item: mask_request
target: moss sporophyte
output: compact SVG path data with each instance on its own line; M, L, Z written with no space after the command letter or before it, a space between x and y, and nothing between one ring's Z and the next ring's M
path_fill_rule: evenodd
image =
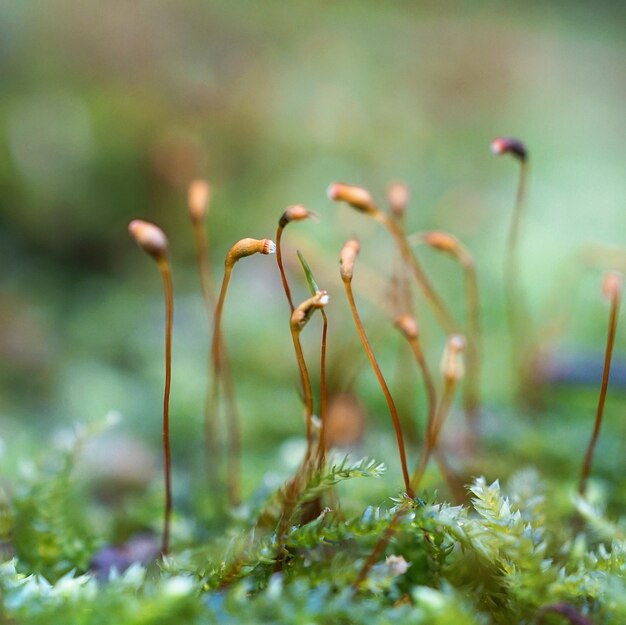
M189 182L187 200L203 300L211 336L204 420L206 473L186 474L181 461L173 485L169 403L172 374L173 295L169 240L156 224L134 219L127 228L140 247L155 260L163 281L165 305L165 371L162 418L164 494L162 516L160 486L156 507L150 489L110 513L109 545L99 538L83 501L86 486L75 469L84 443L78 435L52 463L26 467L15 489L0 483L0 550L16 558L0 565L0 621L53 622L83 623L85 613L113 613L117 622L155 622L163 617L189 623L334 622L376 625L391 622L450 625L492 625L570 622L597 625L626 622L626 538L623 522L609 519L624 502L606 486L619 474L619 451L597 452L602 430L612 428L610 384L623 284L621 272L605 271L601 291L609 306L604 358L597 363L600 386L590 438L584 450L589 426L563 425L555 413L545 423L524 413L507 415L490 397L484 378L506 361L508 342L494 332L492 302L479 296L478 279L481 257L454 233L433 229L406 235L411 216L408 185L397 181L388 187L384 211L370 191L358 185L332 183L327 197L352 209L331 208L332 242L312 246L299 236L321 212L296 203L277 213L276 240L243 238L226 250L209 229L211 184L200 179ZM236 302L225 303L235 265L247 256L251 272L263 271L263 294L277 303L267 321L284 334L282 364L292 371L293 411L280 411L253 396L240 404L264 422L241 421L235 398L234 379L250 392L241 357L230 359L226 330L235 324ZM521 169L505 254L503 276L493 270L491 277L503 291L516 383L523 395L539 371L527 357L538 340L520 281L520 222L528 174L528 151L520 139L498 138L491 144L494 154L513 156ZM275 436L299 435L285 442L259 492L246 493L268 453L253 441L242 454L242 433L254 439L270 420ZM390 482L368 487L386 470L380 461L337 457L341 430L354 449L373 444L391 459ZM354 211L382 225L391 238L365 226L352 236ZM411 385L407 392L389 373L395 355ZM550 455L545 481L525 466L538 463L541 455ZM508 483L471 477L479 472L512 473ZM221 283L215 282L211 258L225 258ZM367 435L363 443L364 397L371 403ZM457 270L441 265L430 250L453 259ZM161 527L160 560L150 569L159 547L153 529ZM174 450L192 448L174 432ZM262 258L276 252L276 267ZM373 505L392 494L389 505ZM325 222L307 231L319 233Z

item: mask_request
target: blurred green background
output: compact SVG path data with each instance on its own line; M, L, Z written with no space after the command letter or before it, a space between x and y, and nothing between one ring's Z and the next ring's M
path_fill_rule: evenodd
M523 229L523 279L537 323L547 323L559 306L570 316L554 337L563 349L603 351L607 308L599 294L601 269L626 264L620 250L626 229L625 144L624 3L544 2L266 1L2 1L0 5L0 432L6 451L45 442L59 427L100 420L111 410L122 413L121 431L157 448L160 437L163 316L160 279L152 261L136 248L125 227L136 216L159 223L170 237L176 296L172 414L175 460L179 468L199 462L209 331L198 288L185 188L194 177L208 177L214 191L208 227L216 281L229 246L243 236L273 238L278 217L288 204L302 203L320 213L320 221L290 225L285 235L285 255L297 300L308 293L295 260L295 247L303 249L319 281L330 293L330 354L335 390L347 387L359 351L335 264L340 246L347 237L357 233L363 245L355 280L357 295L370 288L358 267L388 275L393 251L388 236L361 216L327 201L324 190L333 179L367 186L382 201L389 181L404 179L413 190L408 230L447 229L461 238L476 256L484 311L486 402L500 423L514 417L502 285L502 259L517 175L516 162L489 154L489 141L498 134L520 136L531 154L530 194ZM237 265L224 319L243 419L246 474L258 477L257 461L272 466L276 442L304 433L286 305L273 258L258 257ZM408 418L422 420L421 385L388 319L363 296L359 301L368 330ZM390 435L373 434L368 450L393 463L393 441L383 399L368 368L363 367L355 386L368 408L368 421ZM463 308L461 275L451 262L420 249L418 253L461 319ZM547 407L563 416L544 448L566 432L572 404L591 418L596 389L589 396L572 393ZM445 339L425 312L423 326L425 347L435 368ZM303 336L315 378L320 327L316 320ZM578 250L592 243L611 248L586 255L588 272ZM614 421L624 415L617 403L609 406ZM619 332L617 354L626 346L626 334Z

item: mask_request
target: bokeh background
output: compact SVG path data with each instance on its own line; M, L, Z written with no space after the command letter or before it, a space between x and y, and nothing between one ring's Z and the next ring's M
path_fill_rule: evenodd
M622 248L626 229L625 144L624 3L546 2L266 1L3 1L0 7L0 434L10 457L44 444L62 427L101 420L112 410L123 416L117 432L158 455L163 354L161 282L152 261L136 248L125 227L135 216L159 223L170 236L176 296L172 417L175 461L179 471L201 465L203 407L210 331L199 290L186 203L186 186L195 177L208 177L214 190L208 227L216 281L229 245L245 236L273 238L278 217L288 204L302 203L320 213L319 223L294 224L285 234L285 255L297 300L308 294L295 258L295 248L303 249L321 285L330 291L330 350L333 389L354 388L366 408L368 429L364 450L394 464L393 440L383 399L360 353L336 269L337 253L346 237L357 234L364 244L359 264L385 280L392 265L392 243L374 224L325 198L328 183L340 179L368 187L382 201L389 181L403 179L412 189L409 230L446 229L459 236L477 257L485 330L483 383L492 432L515 420L502 287L502 260L517 176L516 162L489 154L489 141L498 134L520 136L531 154L530 190L523 228L523 280L537 325L547 324L559 310L566 317L545 342L563 353L590 353L589 384L549 396L542 431L527 444L529 456L556 446L567 434L572 411L591 419L599 375L594 355L603 352L607 308L598 291L603 268L626 266ZM296 368L287 327L288 314L273 258L258 257L237 265L224 319L243 419L247 489L276 458L277 445L303 434ZM357 271L355 285L368 329L409 424L424 421L420 382L389 321L374 302L389 295ZM419 256L460 318L463 313L461 277L453 263L420 249ZM436 368L444 338L425 312L422 329L429 357ZM616 439L625 436L618 384L609 407ZM320 325L314 320L304 333L308 357L316 364ZM619 332L617 355L626 347L626 334Z

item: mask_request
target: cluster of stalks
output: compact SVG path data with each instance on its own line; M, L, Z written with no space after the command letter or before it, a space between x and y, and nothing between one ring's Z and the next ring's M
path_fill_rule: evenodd
M410 344L425 384L428 405L425 443L422 458L412 475L409 474L400 420L391 394L369 343L359 316L351 286L355 262L359 249L357 240L349 240L342 249L340 263L340 272L350 307L361 341L387 401L396 437L406 494L411 498L419 486L428 461L437 448L437 441L444 421L451 407L454 391L464 372L460 356L465 347L465 338L456 332L449 333L442 369L444 381L442 396L438 402L434 382L419 342L418 325L414 315L408 313L398 316L395 323ZM398 251L405 264L411 270L424 297L431 305L444 330L456 328L444 302L435 291L410 247L409 240L402 230L407 195L403 188L396 185L390 189L390 203L395 219L391 218L378 207L370 193L362 188L340 183L332 183L328 190L329 197L336 201L343 201L358 211L372 217L386 228L392 235ZM469 285L471 314L469 326L475 330L472 334L474 340L478 341L478 297L475 280L469 279ZM473 260L458 242L454 249L473 273ZM451 478L451 473L441 453L436 455L445 478ZM473 353L475 359L473 364L478 367L478 344ZM478 394L477 381L472 401L476 401ZM410 302L404 301L405 307L411 307ZM447 235L438 232L440 239ZM450 487L453 493L459 489ZM452 372L452 362L456 366Z
M328 319L324 309L330 300L327 291L320 289L308 264L299 251L298 256L308 281L311 296L295 307L289 283L282 260L282 251L281 242L284 229L291 222L317 218L317 214L301 205L292 205L285 210L279 219L276 235L276 258L281 280L290 311L289 326L297 363L300 383L304 404L304 418L306 433L306 451L302 462L295 476L287 482L282 492L282 509L277 531L278 542L282 549L281 557L286 555L283 544L286 533L291 522L300 492L306 485L316 470L321 471L325 461L327 420L326 359ZM301 333L316 310L320 311L323 321L320 356L320 398L319 425L316 445L314 417L314 405L312 385L300 338ZM313 502L305 516L312 518L318 515L321 509L318 502Z
M391 236L395 247L393 324L408 343L423 383L426 402L425 430L421 455L410 471L400 416L359 314L352 284L361 243L353 238L346 241L339 254L339 272L357 334L385 398L395 436L405 495L387 528L364 563L354 585L358 588L385 550L404 515L410 512L431 458L435 460L455 500L464 500L463 480L451 469L439 444L441 433L466 369L462 356L466 352L467 376L464 388L463 403L468 425L475 432L480 415L481 332L479 294L474 258L455 236L441 231L429 231L407 236L405 226L408 192L404 185L396 182L388 191L389 214L380 209L367 189L335 182L328 187L329 199L344 203L381 224ZM211 190L205 181L195 181L189 186L188 205L193 231L200 282L212 336L204 423L209 484L216 493L221 492L219 414L223 396L227 436L227 493L230 506L240 504L240 427L231 369L222 329L225 303L235 264L244 257L276 253L277 266L289 310L287 319L294 350L302 398L306 449L298 470L281 490L281 509L276 529L279 568L288 555L284 542L291 524L306 522L319 514L321 507L319 500L295 517L300 494L314 475L324 469L327 445L327 392L326 371L328 320L324 307L329 303L328 291L319 288L313 272L300 252L298 256L311 293L296 305L283 262L282 237L288 224L318 217L303 205L289 206L279 218L275 240L244 238L236 242L226 254L222 281L218 296L213 282L206 225ZM521 208L524 203L528 163L526 147L517 139L497 138L491 145L495 154L512 154L520 164L520 175L504 265L504 281L514 360L523 378L526 373L522 345L522 329L526 334L529 315L520 285L518 250ZM163 405L163 438L165 494L162 555L169 551L172 505L169 409L173 299L167 237L156 225L134 219L128 229L139 245L154 258L163 277L166 311L165 350L165 383ZM462 330L425 272L411 247L421 243L454 259L464 272L465 322ZM622 287L622 275L611 271L604 277L603 292L611 304L602 383L593 431L581 470L579 492L584 496L602 422ZM411 277L446 337L440 368L440 381L432 372L422 346L420 326L414 306ZM317 310L323 321L320 345L318 418L315 413L315 394L301 341L302 332Z

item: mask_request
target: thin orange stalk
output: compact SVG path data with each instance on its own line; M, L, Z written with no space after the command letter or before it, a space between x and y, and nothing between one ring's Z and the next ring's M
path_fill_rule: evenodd
M326 358L327 346L328 319L323 307L319 309L323 320L323 327L321 341L320 366L320 431L318 439L317 460L317 468L321 469L325 461L326 446L327 412ZM319 288L310 268L299 250L297 253L305 274L313 297L318 294ZM307 216L316 216L302 206L294 206L288 208L282 217L279 226L286 220L289 221L300 216L303 218Z
M241 481L241 437L240 416L235 401L235 391L230 363L225 345L222 345L222 374L226 404L226 418L228 443L227 466L227 487L229 495L229 502L232 507L237 506L241 501L240 485Z
M171 455L169 431L169 407L171 383L171 354L173 314L173 293L170 264L166 257L158 262L159 269L163 277L164 291L166 306L165 360L165 377L163 407L163 429L162 433L164 457L165 500L164 507L164 522L161 554L166 555L169 551L170 534L172 507L171 466Z
M393 260L395 285L394 301L398 314L407 314L411 312L412 308L412 298L411 287L408 274L408 269L399 250L395 249ZM402 231L405 232L406 220L406 214L409 198L409 192L408 188L404 183L397 181L388 186L387 197L390 212Z
M437 402L435 384L420 344L417 324L414 318L409 315L401 315L396 321L395 325L402 333L407 340L412 351L423 378L427 399L427 424L429 424L434 420Z
M411 477L411 485L414 490L418 489L426 469L428 462L436 447L441 426L450 409L456 387L456 382L452 381L448 381L444 386L441 400L436 414L433 420L427 429L426 443L419 464L416 468Z
M225 346L221 331L221 323L226 295L235 263L240 259L257 253L266 254L275 253L275 244L267 239L260 240L247 238L239 241L233 245L226 256L224 274L220 291L214 315L214 328L211 351L213 369L212 390L210 394L211 410L207 411L207 418L205 422L205 435L207 439L207 450L212 449L214 445L210 438L213 434L215 429L212 425L209 413L217 414L219 402L219 387L220 381L224 384L226 393L234 395L232 380L224 375L225 360L221 349ZM239 504L239 428L238 423L234 418L229 418L228 425L231 465L228 472L228 489L229 503L234 506ZM212 458L208 458L208 463L212 464Z
M399 455L405 487L408 496L413 497L413 491L410 482L403 436L399 417L392 397L381 370L373 353L360 319L354 298L351 285L354 263L360 246L356 240L350 240L343 247L341 257L341 274L353 318L361 341L387 402L396 436Z
M585 494L588 480L591 470L593 455L600 431L608 386L612 355L616 333L622 286L623 276L617 272L610 272L605 275L603 289L605 295L610 301L610 311L602 381L600 393L592 435L590 439L582 466L578 491L581 495Z
M210 356L212 372L210 386L206 397L204 427L205 445L207 456L206 458L209 482L215 492L219 491L219 445L217 424L219 408L219 390L221 378L222 360L222 348L225 347L221 331L221 319L226 295L232 272L232 266L226 264L219 296L213 313L214 325ZM228 478L228 497L231 504L235 502L237 498L235 493L230 490L230 478Z
M480 377L481 367L480 348L482 335L480 323L479 296L476 268L471 257L464 265L466 274L465 285L468 318L467 325L469 339L467 349L467 365L468 373L464 396L466 414L470 423L475 423L479 412L481 403L480 386Z
M365 351L383 392L389 408L396 436L403 477L407 494L412 497L414 491L410 484L404 442L400 422L394 402L382 373L375 358L361 322L357 309L350 283L346 282L344 285L355 324Z
M201 288L209 322L211 322L216 303L215 290L208 251L208 241L204 224L207 215L210 190L208 184L202 180L196 180L190 184L188 197L189 211L196 252L196 256ZM228 439L227 470L229 484L228 491L231 495L231 505L239 504L240 462L240 416L237 408L230 364L226 347L222 345L223 375ZM219 451L216 423L210 417L212 410L211 383L209 379L205 404L205 441L210 474L214 489L217 490L219 481L217 460ZM209 362L209 372L211 367Z
M507 137L498 137L491 142L491 151L497 155L509 154L517 160L520 168L516 193L507 239L507 244L505 252L503 273L506 305L512 343L512 356L513 368L521 378L521 387L522 393L527 383L527 355L524 348L530 332L523 327L529 323L530 317L521 285L519 266L518 249L521 215L525 202L528 172L528 153L523 143L518 139Z
M401 315L396 321L396 326L407 340L414 355L422 376L426 390L427 400L427 433L435 419L437 406L435 384L419 342L419 336L417 324L414 318L409 315ZM445 480L454 498L458 502L462 501L464 492L458 478L453 470L448 464L442 452L435 446L434 454L441 473Z
M167 238L161 229L151 223L140 220L132 220L128 226L129 232L135 239L141 248L155 259L163 280L166 317L165 332L165 374L163 404L162 438L164 457L164 520L161 553L163 557L169 552L170 532L172 508L171 465L171 456L169 432L169 406L171 383L171 353L173 314L173 291L169 258Z
M215 289L211 272L207 237L202 223L198 222L192 221L192 229L196 252L196 262L200 278L200 283L204 301L208 312L212 313L215 307L216 302L215 297Z
M429 460L436 448L441 429L451 407L457 385L464 375L464 368L461 358L461 354L465 347L465 338L459 335L452 335L447 342L441 365L444 382L444 389L436 412L427 427L425 446L419 464L411 477L411 484L414 490L418 489Z
M283 266L282 257L281 240L284 226L279 223L276 233L275 239L276 247L276 258L284 291L287 298L290 310L293 314L294 306L290 289Z
M327 338L328 326L328 318L323 308L321 310L323 321L323 326L321 344L320 369L320 432L318 444L318 468L320 468L325 464L326 448L327 416L327 394L326 371Z
M524 365L522 357L524 339L523 334L529 334L523 328L529 319L529 315L520 280L519 261L519 233L522 210L524 202L528 167L527 161L521 161L516 196L507 241L507 248L504 261L504 277L507 312L511 331L516 362Z
M426 444L419 464L410 479L410 487L413 494L419 486L431 454L436 451L436 445L439 433L451 406L455 388L457 383L463 376L463 367L460 354L464 347L464 339L459 335L453 335L448 340L442 361L442 372L444 379L444 392L437 410L427 424ZM361 585L388 545L396 530L397 525L410 509L408 505L403 505L399 507L386 530L377 543L373 551L364 564L353 586L356 590ZM417 327L411 328L412 324L402 323L399 328L406 334L417 334ZM447 473L445 462L442 468L445 477Z
M312 417L313 413L313 403L311 382L306 363L299 338L299 332L292 331L291 334L297 361L304 396L307 449L306 458L309 454L313 439Z
M312 388L310 379L300 340L300 334L313 313L317 309L322 309L328 302L328 295L326 291L318 291L315 295L301 303L297 308L295 308L290 321L290 329L300 375L301 382L304 394L305 408L305 416L307 447L305 458L305 465L311 457L313 446L313 403Z

